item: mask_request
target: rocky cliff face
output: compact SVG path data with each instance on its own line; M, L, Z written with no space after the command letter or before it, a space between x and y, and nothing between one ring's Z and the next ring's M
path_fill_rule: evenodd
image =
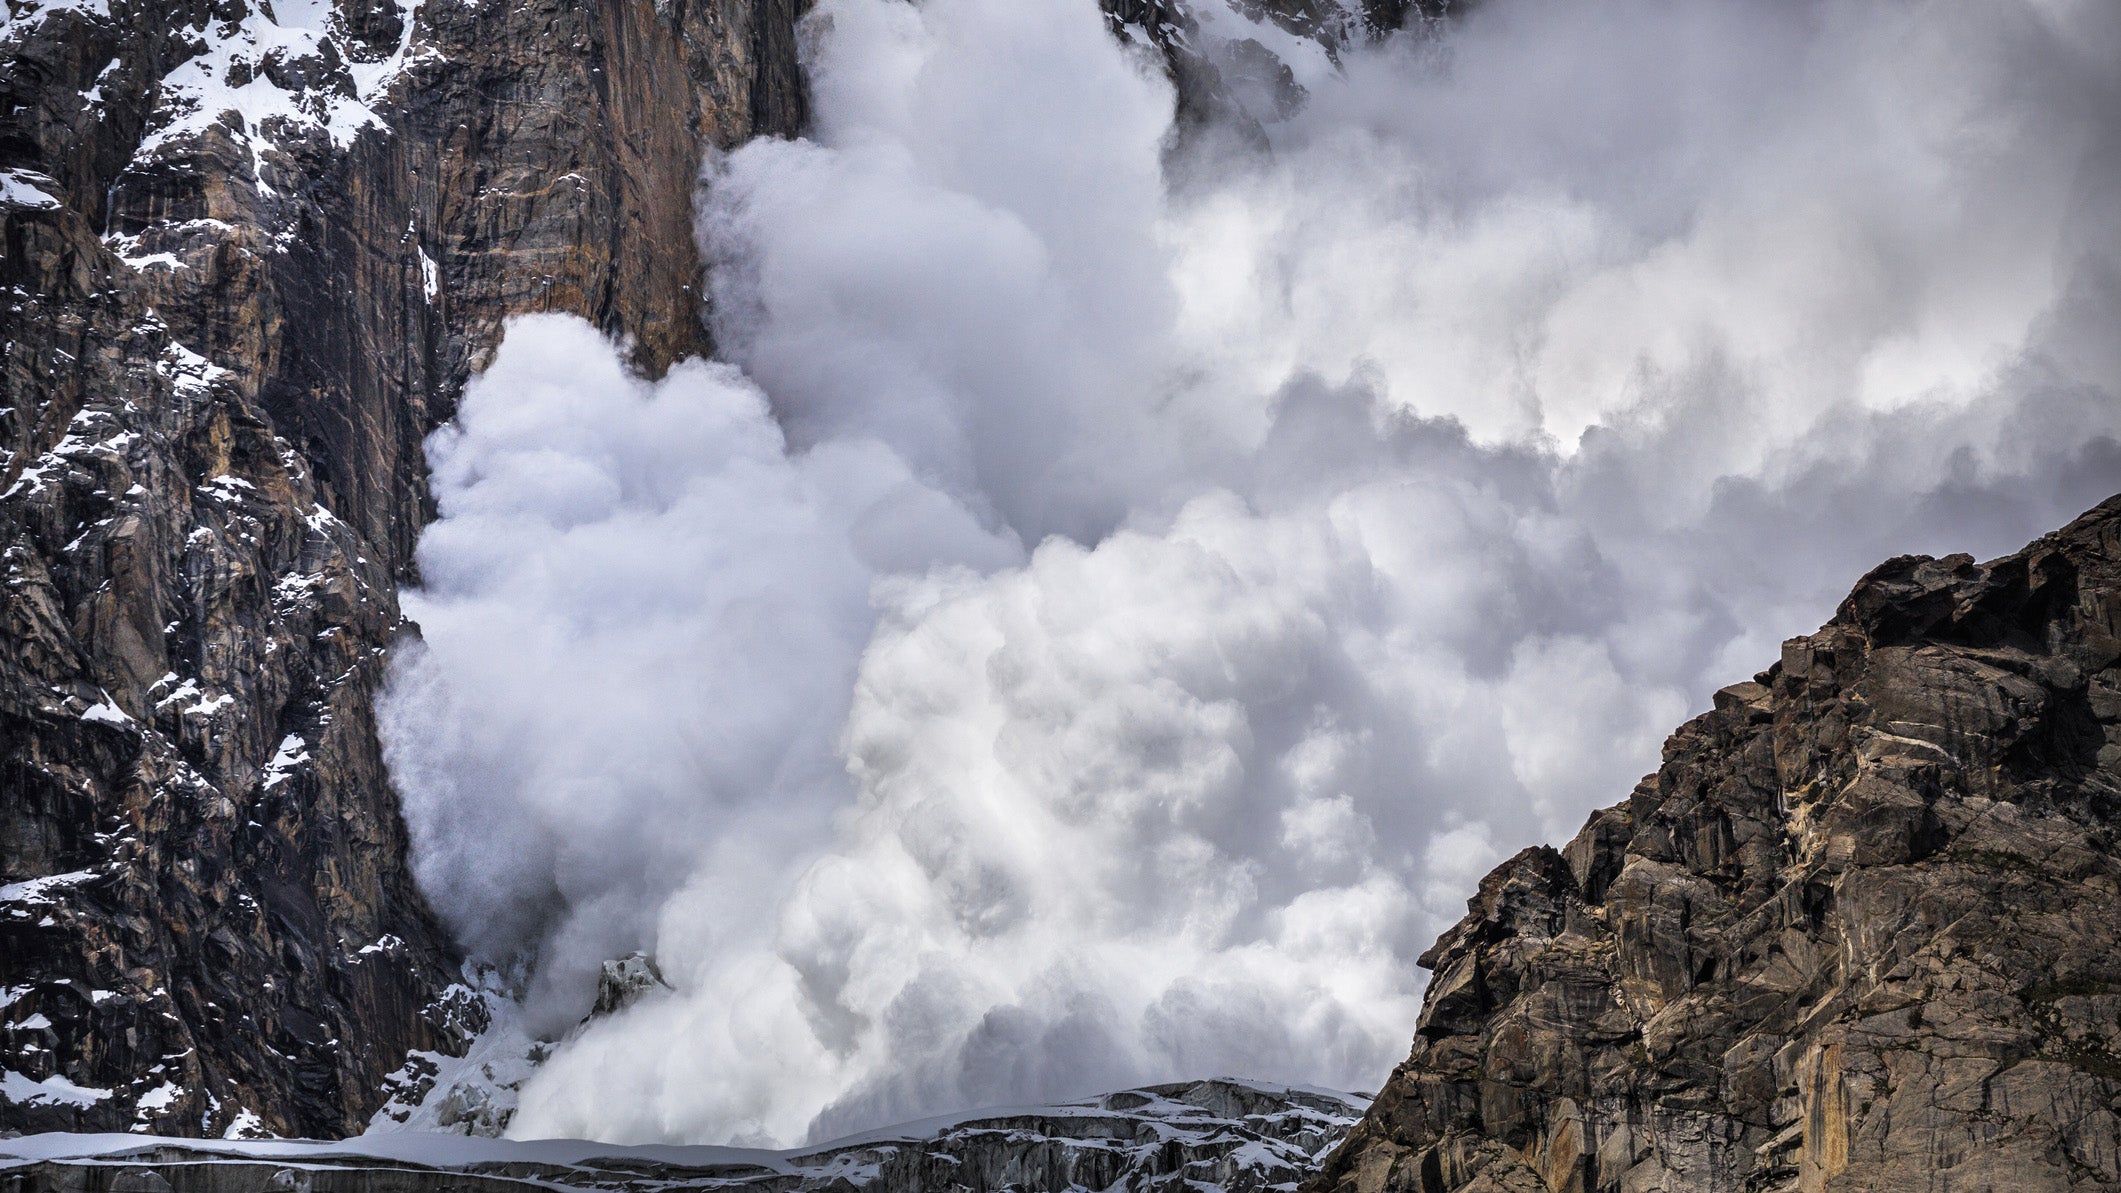
M649 372L704 348L690 203L704 146L800 127L794 0L599 1L353 0L13 0L0 48L0 749L0 1128L341 1134L364 1124L408 1050L459 1048L471 999L446 994L456 964L406 870L406 842L377 748L372 709L423 513L422 443L511 312L566 309L632 338Z
M1413 1052L1308 1193L1407 1191L2078 1190L2121 1188L2121 651L2121 497L2014 556L1981 565L1966 557L1893 559L1861 581L1825 629L1788 643L1774 668L1717 694L1714 708L1670 737L1660 770L1561 849L1531 848L1489 875L1460 923L1423 958L1434 973Z
M17 1193L232 1193L261 1189L337 1193L374 1193L429 1188L488 1191L582 1188L644 1193L681 1189L752 1193L922 1193L951 1189L1012 1189L1027 1193L1123 1190L1129 1193L1264 1193L1290 1189L1360 1116L1364 1098L1218 1080L1129 1090L1071 1104L991 1112L873 1132L857 1138L788 1152L727 1148L619 1148L575 1142L516 1143L408 1133L373 1135L337 1148L279 1144L169 1146L123 1139L58 1137L0 1143L0 1174Z

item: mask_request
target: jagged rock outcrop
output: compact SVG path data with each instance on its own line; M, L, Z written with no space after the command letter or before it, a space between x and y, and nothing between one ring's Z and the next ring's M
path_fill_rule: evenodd
M259 1189L309 1190L313 1193L371 1193L438 1188L497 1191L560 1187L648 1193L675 1188L773 1193L918 1193L1010 1189L1025 1193L1123 1190L1133 1193L1267 1193L1291 1188L1356 1120L1366 1102L1357 1096L1215 1080L1137 1089L1057 1106L970 1114L959 1119L890 1128L818 1147L782 1152L735 1148L621 1148L575 1142L516 1143L408 1133L373 1135L335 1148L267 1143L180 1146L53 1137L0 1143L0 1179L12 1193L245 1193Z
M461 0L13 0L0 35L0 737L0 1130L97 1129L338 1135L362 1127L409 1051L459 1049L480 1005L452 983L455 959L408 875L405 838L376 743L373 709L424 509L422 445L511 312L565 309L631 338L647 371L704 349L690 201L705 147L799 128L804 107L793 46L799 0L545 0L497 5Z
M2121 664L2121 497L2015 555L1982 565L1965 556L1893 559L1863 579L1820 633L1788 641L1775 667L1717 694L1714 708L1669 738L1661 767L1625 803L1597 814L1565 849L1528 849L1487 876L1463 919L1423 959L1434 972L1413 1052L1307 1193L1408 1191L2080 1190L2121 1188Z

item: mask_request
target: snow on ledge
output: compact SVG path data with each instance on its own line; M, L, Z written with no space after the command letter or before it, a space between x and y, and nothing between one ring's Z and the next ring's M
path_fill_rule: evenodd
M26 169L0 170L0 206L45 210L60 208L62 204L53 192L59 189L55 180L44 174Z
M83 1108L89 1107L112 1097L114 1091L80 1086L62 1076L56 1075L40 1080L9 1070L0 1070L0 1100L26 1106L49 1105L68 1105ZM0 1141L0 1149L10 1147L13 1141Z

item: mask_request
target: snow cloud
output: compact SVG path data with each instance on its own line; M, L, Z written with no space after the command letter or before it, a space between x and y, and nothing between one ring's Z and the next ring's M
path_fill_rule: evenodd
M1678 721L1822 620L1860 572L1895 552L2004 552L2121 488L2121 11L2101 0L1488 1L1446 33L1345 50L1266 140L1172 134L1172 95L1153 61L1109 34L1091 0L822 0L810 20L817 125L808 140L755 142L717 164L700 215L722 363L689 362L651 385L578 321L520 320L431 451L442 515L421 543L423 643L400 657L385 729L428 891L476 951L536 962L532 1010L556 1034L586 1010L602 959L650 947L674 988L574 1033L525 1089L518 1134L787 1143L918 1115L1216 1073L1372 1089L1407 1047L1424 978L1413 962L1491 864L1623 797Z

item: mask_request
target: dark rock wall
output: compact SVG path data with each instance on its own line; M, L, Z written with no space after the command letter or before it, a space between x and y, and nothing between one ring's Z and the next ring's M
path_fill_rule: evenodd
M343 0L308 47L228 51L257 16L248 0L13 5L0 38L0 166L12 181L0 215L0 930L0 1067L17 1075L0 1101L0 1129L128 1129L199 1135L252 1126L286 1134L337 1135L360 1129L408 1050L458 1047L471 1001L447 996L455 959L409 877L405 838L375 738L373 709L426 501L421 445L511 312L571 310L632 339L649 372L704 349L690 203L705 146L798 129L804 116L793 29L801 0L531 2ZM222 120L142 148L184 110L163 80L191 61L233 86L266 75L289 95L290 116ZM358 130L304 116L364 97L379 120ZM365 98L362 78L396 62L403 66Z
M1457 926L1423 958L1434 972L1413 1052L1308 1193L1469 1190L2084 1190L2121 1188L2121 532L2121 497L2016 555L1981 566L1967 557L1893 559L1864 579L1820 633L1790 641L1770 671L1718 693L1714 707L1668 740L1662 765L1625 803L1597 814L1565 849L1531 848L1490 874Z

